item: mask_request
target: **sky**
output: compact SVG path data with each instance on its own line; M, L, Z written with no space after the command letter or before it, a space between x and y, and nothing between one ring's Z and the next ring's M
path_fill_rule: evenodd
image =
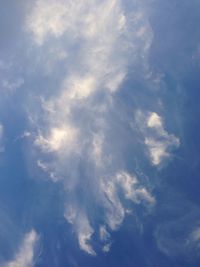
M200 94L200 4L199 0L167 0L34 0L1 0L0 5L0 208L0 266L7 267L199 267L200 261L200 160L199 156L200 144L199 104Z

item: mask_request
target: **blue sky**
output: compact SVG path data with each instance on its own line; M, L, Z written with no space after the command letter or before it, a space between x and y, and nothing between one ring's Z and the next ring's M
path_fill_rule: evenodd
M198 267L200 259L200 214L199 177L200 165L199 154L200 144L199 140L200 128L199 124L200 44L200 1L118 0L55 0L17 1L3 0L0 4L0 166L0 266L5 267L101 267Z

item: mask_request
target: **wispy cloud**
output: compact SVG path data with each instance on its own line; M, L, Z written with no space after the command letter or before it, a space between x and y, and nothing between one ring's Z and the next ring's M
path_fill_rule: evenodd
M161 116L160 116L155 112L142 113L140 110L137 114L136 118L141 129L141 131L144 136L144 142L148 150L150 158L152 164L156 166L160 165L163 161L163 160L168 158L171 156L170 152L173 148L177 148L180 144L180 140L174 135L169 133L165 130L163 120Z
M13 260L5 264L4 267L33 267L34 265L34 251L36 243L37 242L39 237L38 237L37 233L33 230L26 234L18 251Z
M119 191L123 192L124 198L131 201L136 204L140 204L143 201L151 205L155 203L155 200L147 190L147 189L138 184L138 180L135 176L131 176L130 174L126 172L121 171L112 177L106 177L100 181L101 183L101 189L102 195L103 205L106 211L106 221L108 226L113 230L117 229L120 226L124 219L126 212L125 208L119 196Z
M111 236L107 230L105 225L101 225L99 229L99 233L100 239L103 244L103 246L102 250L104 253L108 253L110 251L112 244L111 240Z
M93 218L92 209L97 208L103 209L101 219L108 232L119 229L127 213L126 204L130 202L135 205L153 206L156 200L152 195L149 184L141 180L139 176L127 167L127 156L123 147L117 146L121 137L118 131L124 127L122 122L119 122L114 114L119 114L123 107L117 107L115 101L118 94L130 75L129 71L131 65L131 75L139 70L142 81L151 79L154 84L155 78L148 62L148 54L154 36L148 18L148 2L134 1L133 6L129 11L120 0L102 1L93 1L37 0L34 5L26 20L26 32L29 36L32 43L32 50L40 52L40 69L44 71L52 83L51 89L47 90L41 90L37 103L38 109L29 109L31 121L33 142L36 152L36 161L39 168L44 172L55 182L62 182L66 193L65 218L71 224L81 249L92 255L97 254L92 246L92 237L96 230L97 219ZM175 136L169 134L165 131L162 118L156 113L149 113L145 110L143 116L144 125L140 124L143 137L152 165L159 165L163 159L169 157L171 148L178 146L179 142ZM103 251L110 251L111 241L103 243ZM62 71L57 74L53 66L59 67L62 63ZM130 138L140 139L137 135ZM134 106L132 112L136 112ZM102 241L102 235L98 238ZM37 110L43 111L38 114Z
M18 78L18 79L13 81L5 80L2 81L2 87L4 91L4 92L8 93L12 93L17 89L21 87L24 83L24 80L22 78Z
M38 236L34 229L26 234L20 244L18 242L25 223L27 228L32 229L36 224L39 232L44 234L44 249L39 264L62 265L63 257L72 262L67 265L82 266L82 256L89 261L95 261L95 257L113 250L118 251L117 240L130 242L134 238L135 253L130 257L136 261L142 258L140 266L150 265L155 266L154 259L158 265L182 264L187 257L198 261L200 244L199 209L194 203L198 203L198 161L198 127L193 130L196 122L198 91L196 87L198 83L199 31L195 26L199 16L196 1L179 1L139 0L41 0L30 1L22 0L12 6L9 1L2 1L0 21L1 42L0 69L0 162L2 169L0 204L1 211L0 236L4 243L0 253L0 261L4 263L4 267L34 267ZM129 255L120 250L122 257L121 266L125 266ZM148 239L158 245L149 248L149 242L142 247L143 241ZM152 262L146 261L146 248L151 255ZM110 253L111 265L115 258L118 253ZM192 104L189 112L185 110L185 102ZM167 168L166 164L174 158L176 162ZM53 224L52 236L45 234ZM124 240L123 232L128 230L128 240ZM70 244L64 254L62 253L68 240ZM68 239L71 233L76 242ZM60 232L64 228L63 234L67 237L60 236ZM181 27L189 20L187 27ZM133 231L139 226L141 231ZM65 223L62 229L60 222ZM16 242L19 246L16 251Z
M125 201L131 201L135 204L149 203L153 204L155 200L145 186L140 184L139 179L122 170L115 164L124 165L119 152L115 154L115 145L109 137L110 126L110 116L116 91L119 91L129 72L129 66L139 66L145 77L148 72L148 53L152 40L152 31L143 5L137 2L137 8L130 12L124 8L120 0L104 1L61 1L37 0L31 12L27 17L26 29L35 45L35 49L41 50L50 58L52 46L57 56L57 62L62 61L66 70L62 77L53 77L59 80L59 84L54 90L46 95L41 92L40 104L43 111L41 124L41 114L34 114L35 139L34 143L38 152L38 166L54 181L63 181L66 194L66 204L65 217L74 229L80 248L91 255L95 255L95 251L89 243L96 229L90 220L91 214L88 201L93 202L93 206L104 208L105 218L102 218L110 230L116 230L123 221L126 214ZM109 251L110 243L104 245L103 251ZM49 64L49 60L43 62L44 68ZM124 200L120 199L119 192L124 195ZM61 58L60 53L67 56ZM81 191L79 196L76 191ZM80 196L83 201L79 200Z

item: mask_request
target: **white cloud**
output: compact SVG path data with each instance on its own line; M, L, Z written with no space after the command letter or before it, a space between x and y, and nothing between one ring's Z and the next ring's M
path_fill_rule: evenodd
M94 231L90 225L88 219L85 217L81 217L81 222L78 229L77 233L79 244L81 249L91 255L95 256L96 254L92 247L89 243L94 232Z
M39 105L43 112L39 114L34 114L34 128L36 135L34 145L40 149L37 161L38 166L55 181L62 180L66 194L66 203L65 218L72 225L81 249L94 256L95 252L90 244L95 229L91 226L89 205L84 205L90 195L92 204L103 207L105 217L101 219L112 230L116 230L122 223L126 214L126 208L124 202L120 197L119 190L123 193L125 201L130 200L135 204L146 203L153 203L154 199L148 191L140 184L139 180L125 172L120 174L119 170L123 160L123 156L110 136L112 120L111 116L115 94L120 88L129 73L129 66L136 67L140 66L142 74L148 72L148 53L152 40L153 35L144 6L140 1L135 1L137 8L130 11L124 9L122 1L118 0L107 1L89 0L76 0L72 1L62 0L37 0L33 6L31 13L27 16L27 30L31 35L36 50L42 51L46 58L51 58L52 46L56 54L65 54L64 74L60 76L47 76L52 81L58 80L57 86L46 94L41 93ZM78 200L77 192L81 189L84 199L83 203ZM111 243L105 243L103 250L108 252ZM64 58L57 57L58 62Z
M200 242L200 227L198 227L192 232L191 236L193 240L193 241L197 242Z
M92 153L91 157L92 157L94 161L97 166L101 166L103 163L102 164L103 152L104 136L101 135L103 134L94 134L93 138L92 147Z
M17 79L13 81L8 80L4 79L3 79L1 83L2 85L3 90L7 93L9 92L12 93L17 89L21 87L24 83L24 79L20 78Z
M102 252L108 253L110 251L111 247L111 243L107 243L109 244L104 245L102 250L104 251Z
M163 125L162 119L161 118L157 113L153 112L149 115L147 122L147 126L150 128L155 128L161 131L162 131Z
M177 148L180 144L180 140L174 135L169 133L165 130L163 120L161 116L154 112L150 112L146 114L141 112L138 112L136 117L140 128L142 133L144 137L144 142L148 150L150 158L152 164L156 166L160 165L163 161L163 160L168 158L172 155L170 153L173 148Z
M80 249L93 256L97 255L96 254L92 247L89 243L91 239L94 232L93 228L91 226L87 217L85 213L81 211L79 211L77 206L67 205L65 210L65 214L64 215L67 221L71 224L72 224L76 233Z
M132 176L125 172L118 172L115 176L111 177L105 177L96 182L100 182L97 195L95 201L98 199L98 205L103 208L105 212L105 216L104 221L106 225L100 225L99 230L99 238L103 245L102 250L107 253L111 247L111 237L109 232L106 226L107 225L109 229L113 231L118 229L122 223L125 217L126 213L126 205L123 201L119 196L119 189L123 194L124 198L129 200L136 204L140 204L142 200L145 205L153 205L155 202L155 200L147 190L147 189L141 186L136 178ZM91 226L88 218L82 208L81 203L73 204L69 201L70 202L66 202L65 214L64 215L66 219L72 226L77 236L80 248L84 251L92 255L97 255L89 243L95 230Z
M50 152L54 152L59 151L61 150L63 146L65 146L69 149L76 141L77 135L77 131L75 128L68 126L64 126L66 127L55 127L50 130L50 133L48 137L46 138L45 138L41 135L39 135L35 141L35 144L39 146L45 151Z
M95 89L95 85L96 81L95 82L95 77L91 75L92 76L82 77L71 77L69 82L68 80L66 85L65 83L65 85L68 89L69 87L69 89L66 95L64 96L70 100L77 99L77 100L86 98L90 96Z
M37 166L50 177L53 182L57 182L60 178L54 173L56 172L51 171L51 169L48 165L48 164L41 161L42 160L37 160Z
M103 205L106 211L106 222L108 225L112 230L116 230L122 223L124 219L125 215L125 211L123 206L119 198L116 185L115 183L116 182L111 179L107 178L108 179L102 180L101 185L101 190L104 196L103 198L102 196L103 201Z
M155 203L155 199L151 195L144 187L138 186L138 181L136 177L134 176L132 176L125 172L121 172L117 174L116 179L119 184L124 192L124 194L126 198L131 200L136 203L140 203L142 199L148 202L153 204Z
M69 12L64 4L64 3L57 1L51 1L40 0L36 1L35 6L32 12L31 16L28 17L28 28L33 32L35 39L35 40L40 46L44 41L45 37L49 34L51 34L57 37L61 36L64 32L65 31L68 24L67 21L70 21Z
M140 204L141 201L145 201L147 205L152 205L156 202L154 198L147 190L147 189L139 185L137 178L125 172L119 171L115 176L108 178L102 179L101 185L101 189L104 195L103 201L103 205L105 206L107 213L106 212L108 226L113 230L116 230L120 226L124 219L126 212L124 205L120 199L119 194L119 189L123 192L125 199L130 200L136 204Z
M101 225L99 229L99 233L100 239L103 243L102 251L106 253L108 253L110 251L111 247L112 244L110 240L111 238L111 236L107 230L105 226L106 225Z
M166 143L162 141L161 142L154 139L146 138L145 139L145 146L146 144L149 150L151 161L153 165L159 165L165 157L166 158L170 156L170 154L166 151L168 147L168 143Z
M28 131L24 131L24 133L19 137L22 138L27 138L31 136L31 133Z
M33 230L30 231L30 232L26 234L22 243L14 259L14 260L11 261L5 264L5 267L33 267L34 265L34 251L37 240L38 242L38 237L37 233Z

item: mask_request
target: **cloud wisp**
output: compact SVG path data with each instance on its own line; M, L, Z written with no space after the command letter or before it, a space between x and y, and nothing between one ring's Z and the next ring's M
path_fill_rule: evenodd
M4 267L33 267L34 265L34 252L36 244L39 238L37 234L34 230L31 230L30 232L26 234L18 251L13 260L5 264Z
M149 112L146 114L140 111L137 113L136 120L137 120L142 133L144 136L144 142L147 148L150 160L152 164L153 165L158 166L162 163L164 159L170 158L171 154L170 153L171 150L178 147L180 145L180 141L175 135L171 134L170 134L165 130L162 117L160 116L155 112Z
M55 182L63 183L66 195L64 216L73 229L81 249L89 254L95 256L96 252L92 245L93 233L100 232L99 240L103 242L103 251L108 252L111 246L110 231L118 230L126 215L126 206L130 201L133 205L153 206L155 201L148 183L144 183L135 173L128 168L123 149L118 145L118 141L121 137L117 131L123 127L123 122L120 126L113 114L118 112L115 102L116 96L122 88L129 74L129 69L133 70L140 69L143 79L147 79L151 73L148 63L148 54L152 43L153 35L148 18L148 5L146 1L135 1L131 10L126 9L120 0L103 1L91 0L82 1L48 0L36 0L26 20L26 32L30 38L34 52L43 56L39 59L40 67L53 85L48 89L42 90L43 85L38 84L41 88L37 103L38 109L29 110L30 123L32 128L33 146L36 152L36 160L38 167ZM163 159L169 156L168 149L169 147L178 145L178 139L164 130L162 119L155 113L151 113L146 119L145 131L149 132L144 141L144 147L146 144L153 165L159 165ZM101 216L94 217L94 210L103 210ZM59 64L63 65L62 72L58 74L54 69L59 68ZM39 114L37 110L42 110Z

